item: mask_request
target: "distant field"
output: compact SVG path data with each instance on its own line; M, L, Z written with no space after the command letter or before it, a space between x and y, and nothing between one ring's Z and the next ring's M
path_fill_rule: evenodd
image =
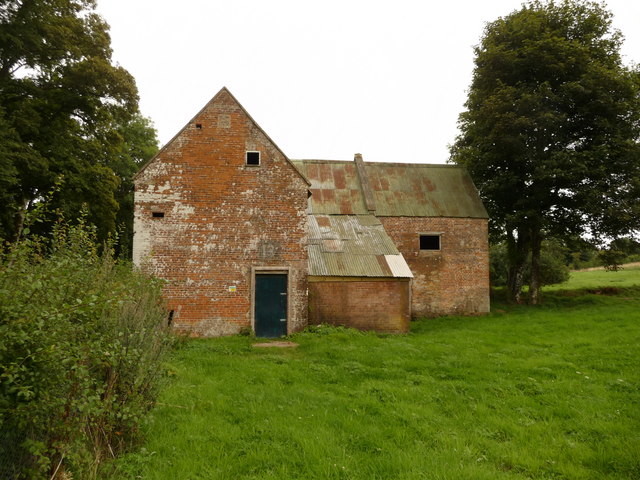
M592 272L573 274L570 286L547 290L543 307L498 306L499 312L483 317L452 317L416 321L409 335L385 336L325 326L289 338L298 348L255 348L251 337L234 337L184 342L168 367L171 376L158 405L145 428L147 441L139 450L118 461L111 479L368 479L640 479L640 286L640 271ZM575 291L586 287L595 293Z
M545 287L545 290L572 290L589 288L612 287L626 287L635 285L640 286L640 264L633 264L633 266L627 266L617 271L607 271L603 269L573 272L571 274L570 280L564 284Z

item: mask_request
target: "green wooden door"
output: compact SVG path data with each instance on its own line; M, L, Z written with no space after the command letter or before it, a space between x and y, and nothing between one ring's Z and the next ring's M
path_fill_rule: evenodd
M287 274L256 274L255 281L255 332L258 337L269 337L267 338L279 337L287 334Z

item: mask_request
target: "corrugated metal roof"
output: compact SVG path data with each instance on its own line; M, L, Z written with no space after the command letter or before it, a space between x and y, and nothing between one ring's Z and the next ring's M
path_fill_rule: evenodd
M313 214L365 215L369 213L366 208L364 199L355 163L343 161L307 160L293 160L292 162L311 183L310 191L311 195L310 202Z
M450 165L431 165L409 164L366 163L365 167L375 202L377 216L411 216L487 218L487 213L480 199L477 191L468 173L461 167Z
M464 168L453 165L405 164L399 163L372 163L364 163L367 178L372 192L377 216L405 216L487 218L488 216L471 179ZM311 183L311 194L310 203L312 214L350 214L363 215L368 213L356 167L355 162L318 160L296 160L292 162Z
M309 231L309 274L313 276L340 276L413 278L413 276L406 262L384 230L381 222L372 215L308 215Z
M386 255L385 258L388 265L394 277L405 277L412 278L413 275L408 265L404 259L401 255Z

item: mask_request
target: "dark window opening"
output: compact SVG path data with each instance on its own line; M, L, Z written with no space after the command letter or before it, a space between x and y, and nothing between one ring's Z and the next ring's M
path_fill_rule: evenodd
M152 217L155 218L164 218L164 212L152 212Z
M169 314L168 315L167 325L170 327L172 326L174 314L174 310L170 310Z
M200 123L196 123L195 125L196 129L202 129L202 124Z
M420 250L440 250L440 235L420 235Z
M260 165L260 152L256 151L247 151L246 154L246 164L249 165L253 165L255 166Z

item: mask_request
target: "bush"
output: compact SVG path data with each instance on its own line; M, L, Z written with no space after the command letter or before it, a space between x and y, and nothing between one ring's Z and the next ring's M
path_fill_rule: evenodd
M567 282L570 277L570 270L568 266L565 262L567 249L559 240L553 239L548 239L542 242L540 261L541 285L553 285Z
M77 478L94 478L97 467L105 457L115 455L136 439L140 420L153 404L158 387L162 360L171 342L166 325L166 313L160 301L160 282L135 271L131 265L114 260L113 250L107 247L99 255L93 230L82 223L76 226L58 224L49 243L40 238L26 238L1 253L0 267L0 478L17 479L51 478L67 470Z
M607 248L600 251L598 255L599 260L606 270L618 271L624 263L636 262L640 257L640 242L632 238L624 237L613 240Z
M497 287L505 286L507 284L508 276L508 260L506 244L503 242L490 245L490 280L492 286Z
M625 252L611 248L607 248L609 249L604 249L599 252L598 257L602 265L606 270L613 271L618 271L623 263L625 263L627 256Z
M570 275L569 268L565 263L566 249L559 240L552 239L543 240L540 258L541 285L549 285L563 283L568 281ZM491 284L495 287L503 286L507 285L508 263L506 243L499 243L490 246L490 272ZM525 278L530 278L530 265L528 264L524 272Z

